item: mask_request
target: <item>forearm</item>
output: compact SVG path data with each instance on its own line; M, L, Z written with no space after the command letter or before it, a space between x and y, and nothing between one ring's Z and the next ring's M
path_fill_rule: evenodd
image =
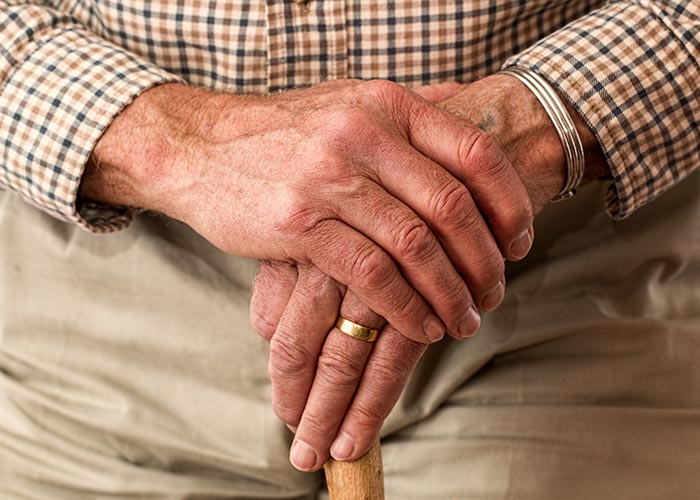
M225 112L227 97L199 90L183 84L169 84L156 87L140 95L114 120L97 143L89 159L80 186L79 198L94 200L99 202L162 212L174 216L178 216L177 203L197 174L191 170L199 168L192 155L197 155L196 143L206 132L209 109L212 100L219 100L215 109Z

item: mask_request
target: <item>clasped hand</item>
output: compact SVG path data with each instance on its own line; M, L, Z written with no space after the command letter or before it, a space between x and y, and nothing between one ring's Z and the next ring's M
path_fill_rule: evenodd
M368 449L427 345L442 338L445 332L458 339L472 336L480 325L479 311L496 309L504 295L504 259L519 260L530 250L532 217L563 185L565 162L560 140L540 105L527 89L507 75L493 75L471 85L443 84L413 92L386 81L337 81L268 96L215 93L181 84L162 84L138 96L110 125L94 148L80 186L81 198L158 211L186 223L224 251L263 260L252 298L251 321L269 343L273 407L278 416L296 431L290 459L300 470L316 470L332 455L340 459L356 459ZM383 329L375 345L359 341L332 328L339 312L354 323Z
M459 340L473 335L480 325L478 310L492 310L500 304L505 288L504 259L519 260L530 250L533 209L527 190L506 155L487 132L436 107L427 100L439 101L459 91L462 86L455 84L422 88L413 93L385 81L366 84L327 84L326 90L350 107L334 104L326 125L315 132L324 134L321 142L307 136L302 151L312 157L291 157L311 164L313 184L300 185L309 193L284 229L303 227L302 234L318 235L304 259L264 260L256 279L251 308L251 322L270 343L270 370L273 406L277 415L297 433L291 450L291 461L300 470L315 471L332 455L337 459L357 459L368 449L400 395L412 371L428 344L441 339L444 324L448 333ZM359 324L379 328L387 321L375 345L358 341L332 328L339 313ZM319 214L317 204L308 214L309 199L327 203ZM319 220L327 227L323 232L317 229Z

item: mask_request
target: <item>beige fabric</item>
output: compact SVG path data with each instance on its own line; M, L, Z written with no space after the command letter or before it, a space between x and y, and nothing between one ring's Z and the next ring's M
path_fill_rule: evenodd
M388 499L691 499L700 491L700 304L700 175L695 175L623 223L612 222L600 209L604 187L588 189L576 200L550 207L538 220L534 253L522 264L510 267L508 296L499 311L486 315L479 336L463 343L446 341L430 349L384 429L384 451ZM65 500L110 499L314 498L322 477L295 472L286 461L290 435L270 411L266 344L255 335L247 321L248 294L256 263L223 255L179 223L143 215L125 232L100 237L49 218L6 191L0 197L0 499Z
M511 274L507 296L501 308L486 317L480 335L467 343L447 342L433 350L407 392L403 411L428 418L389 437L384 444L386 484L391 499L550 500L697 499L700 491L700 243L700 175L694 174L687 183L624 223L611 223L602 212L586 216L585 205L596 207L604 195L601 190L588 190L581 199L549 207L537 223L534 253ZM387 431L400 426L397 415L391 417Z

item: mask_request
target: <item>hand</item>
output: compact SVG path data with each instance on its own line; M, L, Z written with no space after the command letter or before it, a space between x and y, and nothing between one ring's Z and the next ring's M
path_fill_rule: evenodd
M386 327L373 349L368 345L346 336L334 329L326 336L336 317L338 297L343 291L316 270L306 269L297 273L295 268L276 263L263 263L257 278L251 305L252 322L265 337L271 340L271 374L273 382L273 406L282 420L298 427L291 457L294 464L302 470L315 470L328 458L329 450L336 459L357 459L366 451L378 433L383 421L395 404L412 370L425 348L400 335L394 328ZM497 133L499 143L504 144L533 198L536 212L557 193L563 183L563 151L548 119L532 95L517 82L500 75L469 86L440 86L421 89L426 95L450 99L442 104ZM595 139L575 114L586 149L589 170L587 178L599 176L604 160ZM349 293L342 305L341 314L361 324L379 327L378 318ZM328 287L335 290L331 300L324 302L321 298ZM300 356L300 346L314 344ZM514 97L512 102L502 102L502 96ZM505 119L517 118L517 123L509 125ZM294 341L290 343L286 340L290 334Z
M385 325L375 343L371 344L352 338L333 327L339 308L342 315L360 324L381 329L385 320L362 304L351 291L343 299L344 287L314 267L307 265L296 267L282 262L263 262L256 278L251 307L253 322L270 343L270 374L272 382L273 411L297 433L289 455L292 462L299 470L315 471L329 458L329 446L335 441L330 451L337 459L355 459L364 454L379 433L381 425L395 404L416 364L428 346L408 339L390 325Z
M352 292L348 292L340 307L341 298L345 293L344 287L311 266L293 267L282 262L262 262L255 284L251 304L251 320L261 334L270 342L270 370L273 408L277 415L297 432L289 458L298 469L309 471L317 470L328 458L331 452L336 459L356 459L364 453L376 437L383 422L398 399L412 371L426 347L403 336L390 325L385 325L375 345L353 339L333 327L339 307L343 316L363 325L379 328L385 323L382 318L364 306ZM456 95L464 86L457 84L444 84L422 88L418 92L428 99L440 100ZM502 290L491 308L497 306L502 298Z
M440 107L474 124L492 136L496 143L502 147L526 188L535 215L558 194L565 182L566 170L565 157L561 141L542 106L528 89L516 79L508 75L496 74L461 88L439 103ZM610 176L609 167L598 142L588 125L571 106L566 105L583 143L585 156L585 172L582 184Z
M440 339L446 329L457 338L472 335L476 327L474 298L481 307L492 307L502 294L503 266L500 248L508 256L524 254L522 242L533 217L525 189L501 152L484 132L441 110L415 94L389 82L340 81L271 96L241 96L214 94L181 85L163 85L141 95L114 121L95 148L90 173L82 180L82 196L160 211L187 223L222 250L244 256L313 265L349 288L408 337L422 343ZM493 206L487 224L474 202L487 205L497 198L500 211ZM470 178L471 193L462 184L466 175Z

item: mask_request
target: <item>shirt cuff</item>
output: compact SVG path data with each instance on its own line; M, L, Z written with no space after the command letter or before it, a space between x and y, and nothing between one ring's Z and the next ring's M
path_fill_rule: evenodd
M687 176L700 162L700 154L696 145L700 143L700 100L696 90L700 75L697 58L691 58L684 46L693 36L693 23L677 9L643 8L636 2L613 2L607 6L584 17L556 32L505 63L504 67L515 65L531 69L547 79L562 98L567 99L595 134L610 166L613 179L607 198L607 211L615 219L623 219Z
M162 83L182 80L102 39L78 25L55 26L43 36L37 31L25 43L24 58L15 63L0 84L0 114L3 118L0 128L0 135L5 141L3 152L5 157L0 169L0 186L14 190L33 205L60 219L77 224L92 232L109 232L123 228L131 221L131 209L91 203L78 204L77 195L83 170L96 143L114 118L142 91Z

